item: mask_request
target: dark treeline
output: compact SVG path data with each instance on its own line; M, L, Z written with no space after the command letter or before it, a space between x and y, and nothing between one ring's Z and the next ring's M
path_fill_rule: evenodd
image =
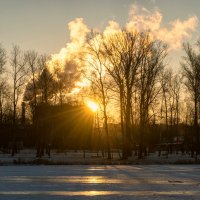
M0 151L5 152L9 151L14 156L22 146L37 149L37 156L41 157L51 148L63 150L67 149L84 150L94 150L111 159L113 150L118 151L120 157L125 159L132 155L132 151L140 158L144 158L150 152L166 150L170 153L180 150L184 153L188 152L193 157L197 158L200 149L199 144L200 70L200 62L199 43L195 47L188 44L182 45L185 55L181 60L181 68L180 72L174 72L165 62L168 52L167 46L160 41L153 39L150 33L130 32L126 30L120 30L109 35L105 35L98 33L90 33L83 47L83 53L77 54L76 63L73 59L62 63L46 55L40 55L34 51L22 52L18 46L14 46L9 54L1 45L0 48ZM100 106L96 112L92 112L85 106L84 101L88 98L93 100ZM73 90L81 80L86 80L90 83L74 94Z

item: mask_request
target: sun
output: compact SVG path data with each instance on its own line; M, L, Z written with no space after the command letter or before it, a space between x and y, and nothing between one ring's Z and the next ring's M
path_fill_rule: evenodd
M91 100L87 100L86 103L86 104L90 109L92 112L96 112L98 109L98 104Z

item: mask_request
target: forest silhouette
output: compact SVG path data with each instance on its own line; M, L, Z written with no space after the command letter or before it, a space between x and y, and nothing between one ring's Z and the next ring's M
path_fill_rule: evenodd
M182 44L185 55L181 60L181 73L176 73L169 68L166 63L168 48L165 43L153 37L150 31L144 32L121 29L107 34L91 31L85 34L86 39L81 45L81 50L74 56L64 60L59 57L52 57L45 55L40 55L35 51L22 51L16 44L8 54L1 44L0 49L0 122L1 130L0 151L5 152L10 152L13 157L22 148L35 148L37 157L44 157L45 151L50 154L50 148L63 150L67 149L99 151L110 160L113 149L118 151L121 158L126 159L134 153L141 159L145 158L150 152L163 151L170 153L177 151L186 152L196 159L199 153L199 129L200 71L200 54L196 47L189 44ZM197 48L200 45L197 41Z

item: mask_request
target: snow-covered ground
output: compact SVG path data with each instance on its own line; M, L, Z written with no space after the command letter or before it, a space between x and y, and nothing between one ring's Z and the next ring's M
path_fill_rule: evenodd
M101 158L101 153L98 154L98 157L96 152L86 152L85 157L84 159L83 155L83 151L69 151L57 152L56 150L52 150L51 152L51 156L50 157L46 154L42 157L43 161L47 161L46 164L48 164L48 162L52 164L124 164L128 162L130 165L130 163L135 164L163 164L180 163L184 163L186 164L191 163L195 161L194 157L193 159L189 154L182 154L180 151L177 155L176 153L167 155L165 152L162 152L160 157L158 156L158 152L152 153L144 159L143 160L139 160L138 161L137 156L133 156L128 159L127 161L123 161L119 158L119 154L117 151L113 152L112 151L112 155L113 159L109 161L105 158ZM37 159L36 156L36 150L30 149L26 149L19 151L21 152L12 157L10 154L6 153L7 154L0 153L0 164L9 165L13 164L14 163L23 164L27 163L29 164L33 161ZM200 155L199 158L200 160Z
M135 200L154 199L169 200L177 199L184 200L200 200L200 165L127 165L129 166L121 165L103 165L99 166L85 165L70 165L68 166L0 166L0 200L48 200L67 199L72 200L81 199L100 199L104 200L116 199L123 200L128 199Z

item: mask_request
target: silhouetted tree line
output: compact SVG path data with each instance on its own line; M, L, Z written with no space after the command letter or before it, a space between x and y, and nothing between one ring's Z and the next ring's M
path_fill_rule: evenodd
M35 136L36 138L35 142L37 145L37 156L40 157L44 155L46 149L50 148L54 148L62 150L67 149L82 150L91 149L92 144L91 138L93 119L93 114L84 106L75 106L64 104L66 105L58 105L50 106L47 104L42 104L37 106L35 111L34 120L34 124L33 122Z
M166 66L167 46L160 41L153 39L150 32L130 32L123 29L107 36L100 33L91 33L84 47L84 54L76 56L80 60L83 68L80 70L73 61L62 64L58 61L52 63L50 57L46 55L40 55L34 51L22 52L18 46L13 46L11 53L9 55L1 45L0 48L0 138L0 151L9 151L13 155L18 152L19 146L33 147L37 149L37 156L42 157L50 148L65 149L95 150L103 155L107 154L108 158L112 158L112 150L116 149L121 157L125 159L132 155L133 149L138 158L144 158L150 152L166 150L170 153L176 150L186 151L197 158L200 149L199 144L200 72L200 62L199 43L195 47L188 44L182 45L185 55L181 60L181 71L176 73ZM92 113L82 106L84 97L89 97L95 100L99 105L97 112ZM83 77L89 81L90 85L84 88L76 95L70 92L76 87L75 83Z

